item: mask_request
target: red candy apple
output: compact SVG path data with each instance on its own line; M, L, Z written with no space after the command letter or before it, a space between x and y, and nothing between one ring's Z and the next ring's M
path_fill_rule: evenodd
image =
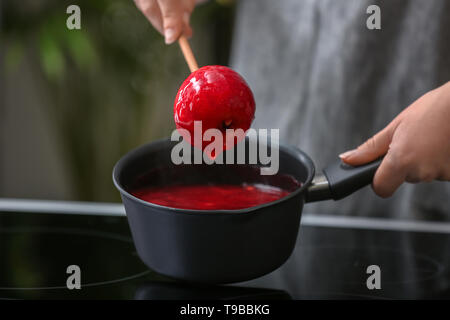
M186 129L189 133L188 135L180 131L184 139L188 140L192 145L204 149L211 141L204 141L199 145L197 138L194 141L194 121L201 121L202 133L202 137L206 130L213 128L221 130L223 138L223 149L230 148L234 145L226 145L226 129L242 129L244 132L248 130L254 118L255 108L255 104L252 92L243 78L237 73L231 69L223 66L213 65L215 66L205 66L192 73L183 83L178 91L174 105L174 118L177 129Z

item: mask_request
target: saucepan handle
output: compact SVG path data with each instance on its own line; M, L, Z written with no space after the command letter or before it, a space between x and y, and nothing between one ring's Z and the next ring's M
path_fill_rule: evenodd
M341 199L366 186L372 183L374 175L382 160L382 158L380 158L368 164L357 166L351 166L346 164L339 160L325 168L323 171L323 175L316 176L306 192L306 202L311 202L330 199L337 200Z

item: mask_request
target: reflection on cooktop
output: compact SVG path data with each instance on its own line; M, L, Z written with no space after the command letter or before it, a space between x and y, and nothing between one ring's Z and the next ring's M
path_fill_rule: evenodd
M450 245L450 237L446 234L436 234L332 228L314 227L302 227L296 249L286 264L274 272L258 279L242 283L242 285L259 286L270 286L274 288L289 288L288 292L296 299L404 299L449 298L450 279L448 249ZM381 289L368 289L367 280L371 273L368 273L367 268L373 265L380 267Z
M359 272L369 266L374 264L380 267L383 277L382 282L384 286L389 285L415 283L426 281L438 277L442 274L444 268L439 262L429 257L411 252L400 251L395 249L371 246L363 248L353 247L325 246L303 246L301 249L303 259L307 260L310 264L315 266L314 276L319 278L325 282L341 284L357 284L366 283L368 275L364 272ZM413 270L404 268L404 261L408 261L408 265L414 266ZM330 268L330 264L324 264L323 261L333 261L340 262L335 264ZM413 272L415 274L407 274Z
M191 285L179 283L155 282L147 282L140 286L136 292L135 299L140 300L290 300L291 298L289 294L282 290L278 290L255 288L232 286L205 286Z
M16 268L8 268L4 265L0 270L7 270L0 274L0 290L16 289L27 290L67 289L66 281L69 276L66 272L68 266L75 265L80 267L82 275L81 287L90 287L111 284L129 280L143 275L149 272L136 255L132 241L129 237L118 234L104 232L66 228L33 227L23 228L0 228L0 240L3 258L0 265L14 261ZM123 260L127 261L126 265L122 264Z
M450 298L450 273L449 264L450 234L445 234L303 226L300 230L297 246L289 260L279 269L261 278L242 283L224 286L202 286L178 282L158 274L146 267L136 254L126 219L122 217L17 213L0 213L0 299L49 299L53 298L70 299L153 299L163 300L182 299L217 299L221 300L244 299L393 299ZM81 290L69 290L66 286L67 275L66 270L69 265L78 265L81 270ZM368 265L378 265L381 271L381 289L369 290L366 285Z

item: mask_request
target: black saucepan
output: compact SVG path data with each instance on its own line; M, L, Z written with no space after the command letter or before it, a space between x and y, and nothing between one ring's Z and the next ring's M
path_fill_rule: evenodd
M172 208L149 203L135 197L128 191L140 182L155 185L177 184L232 183L253 182L275 184L284 182L277 181L275 176L261 176L258 170L245 169L254 167L239 165L211 164L174 165L171 160L171 149L177 143L167 139L144 145L128 153L116 164L113 174L114 183L121 195L137 252L141 258L151 269L170 277L191 282L214 284L245 281L267 274L282 265L292 253L296 242L302 209L305 202L332 199L338 200L371 183L380 160L360 167L350 167L338 161L324 169L322 174L316 176L313 162L305 153L293 147L279 145L279 174L293 177L303 184L287 196L279 200L254 207L238 210L193 210ZM246 149L246 160L248 161L248 147ZM248 146L249 142L248 137L244 143Z

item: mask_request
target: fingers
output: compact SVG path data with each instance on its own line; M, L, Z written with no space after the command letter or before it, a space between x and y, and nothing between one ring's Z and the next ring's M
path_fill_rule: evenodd
M195 4L195 0L134 0L137 6L143 13L150 22L160 33L164 35L166 44L170 44L174 42L183 34L188 37L192 36L192 29L190 26L190 16Z
M340 158L346 163L350 165L356 166L371 162L384 155L385 156L376 173L373 180L372 186L376 194L383 198L391 196L405 180L406 175L405 167L400 166L393 150L389 150L394 133L400 123L398 119L394 119L388 126L354 150L351 150L340 155Z
M184 8L180 5L180 1L176 0L157 0L161 11L163 22L163 32L165 39L166 44L170 44L177 40L184 31Z
M355 166L364 164L373 161L387 153L390 144L397 125L396 121L392 121L388 126L371 138L361 145L356 149L348 151L338 156L346 163Z
M163 21L160 9L157 0L135 0L136 5L138 8L145 16L150 22L156 30L162 34L164 34L163 25Z
M192 36L193 32L190 23L190 18L195 6L198 2L195 0L182 0L183 4L183 11L184 9L183 16L183 22L184 26L183 30L183 34L189 38Z
M375 175L373 180L372 187L375 193L380 197L384 198L392 196L395 192L405 180L406 176L406 167L401 165L397 159L396 160L393 152L388 152L384 158Z
M190 25L190 12L184 12L183 17L184 28L183 33L186 37L190 38L191 37L193 33L192 29Z

